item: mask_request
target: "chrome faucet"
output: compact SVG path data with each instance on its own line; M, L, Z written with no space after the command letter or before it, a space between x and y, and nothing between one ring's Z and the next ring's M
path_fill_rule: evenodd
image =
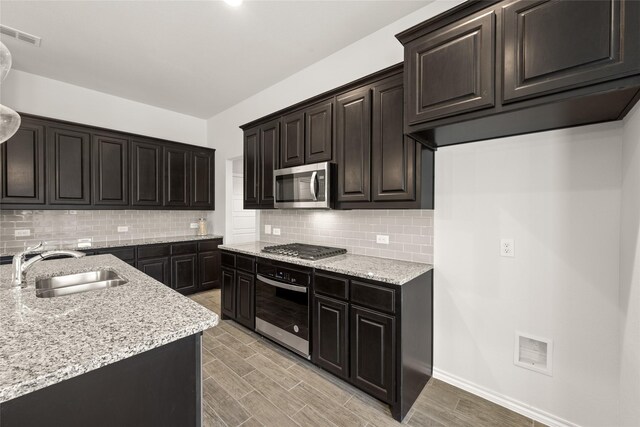
M35 263L44 259L56 256L63 256L63 255L80 258L86 255L85 253L71 250L56 250L46 251L39 254L30 259L25 261L25 256L44 247L44 242L41 242L34 247L29 247L24 251L15 255L12 262L12 277L11 282L12 286L23 286L26 281L26 274L28 269Z

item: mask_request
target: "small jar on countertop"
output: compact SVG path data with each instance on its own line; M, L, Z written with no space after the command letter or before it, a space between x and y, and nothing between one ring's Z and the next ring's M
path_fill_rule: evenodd
M197 235L200 236L204 236L208 234L207 231L207 220L204 218L199 218L198 221L198 228Z

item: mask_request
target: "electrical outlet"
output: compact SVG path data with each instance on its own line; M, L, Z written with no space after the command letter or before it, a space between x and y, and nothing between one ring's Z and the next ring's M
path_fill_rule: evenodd
M15 232L15 237L25 237L30 236L30 229L16 229Z
M272 232L272 230L271 225L265 225L264 228L264 233L267 234L271 234Z
M117 230L119 233L122 232L128 232L128 226L119 226L118 225Z
M71 215L77 215L77 210L70 210L67 212Z
M514 257L515 255L515 248L514 239L510 239L504 238L500 240L500 255L504 257Z
M198 227L198 223L190 223L190 229L197 229Z
M273 235L280 235L281 233L281 232L280 228L273 228Z
M376 238L376 243L381 244L389 244L389 236L387 235L377 235Z

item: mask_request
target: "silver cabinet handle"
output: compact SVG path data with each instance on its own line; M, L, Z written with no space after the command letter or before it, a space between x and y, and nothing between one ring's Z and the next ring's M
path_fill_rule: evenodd
M317 196L315 186L317 178L317 171L313 171L310 180L310 190L312 197L314 201L317 201Z
M290 290L293 291L303 293L307 293L307 287L292 285L287 284L275 281L266 277L262 275L258 274L257 277L258 280L264 283L272 286Z

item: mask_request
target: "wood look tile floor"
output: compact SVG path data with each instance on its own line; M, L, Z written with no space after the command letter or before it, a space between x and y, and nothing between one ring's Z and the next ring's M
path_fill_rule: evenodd
M441 381L431 379L402 424L392 420L388 406L318 368L307 361L287 351L232 321L220 321L218 326L203 332L203 426L248 427L252 426L305 427L309 426L348 427L352 426L373 427L399 426L403 425L439 427L444 426L467 427L503 426L512 427L544 427L544 425ZM220 290L214 290L193 295L191 299L220 314Z

